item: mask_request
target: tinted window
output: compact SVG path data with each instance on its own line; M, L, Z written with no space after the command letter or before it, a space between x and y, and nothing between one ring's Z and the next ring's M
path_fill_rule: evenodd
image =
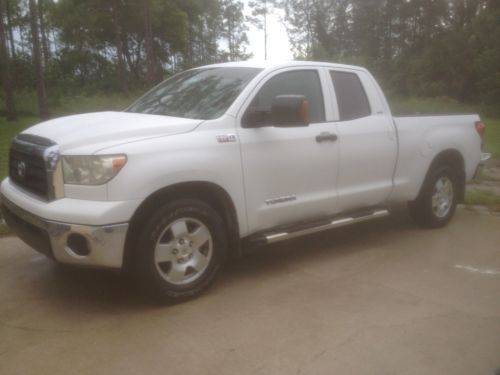
M371 114L371 111L368 99L365 91L357 75L352 73L334 71L330 72L335 90L339 111L340 120L350 120L368 116Z
M266 113L270 114L273 98L279 95L304 95L309 102L309 118L311 123L325 122L324 103L320 80L317 71L309 70L302 70L300 71L292 71L279 74L273 77L263 85L259 92L251 103L250 107Z
M225 68L210 68L187 70L168 79L147 93L130 107L127 111L131 112L164 115L197 119L213 119L219 117L225 112L251 79L259 73L262 69L250 68L223 67Z

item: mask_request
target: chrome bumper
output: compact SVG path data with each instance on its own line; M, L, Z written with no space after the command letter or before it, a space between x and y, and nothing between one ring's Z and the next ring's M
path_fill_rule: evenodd
M0 206L4 219L9 226L23 241L36 250L62 263L95 267L122 268L123 256L128 224L124 223L102 226L94 226L63 223L46 220L30 213L14 204L0 194Z
M478 165L474 174L473 179L477 179L480 176L485 163L487 161L491 158L492 155L489 153L482 153L481 156L480 161Z

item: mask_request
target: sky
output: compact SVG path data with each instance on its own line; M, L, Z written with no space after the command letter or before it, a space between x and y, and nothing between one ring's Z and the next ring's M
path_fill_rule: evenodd
M293 56L285 27L282 22L282 12L277 10L272 14L268 14L267 19L267 60L292 60ZM254 26L248 23L249 29L247 33L249 41L247 52L253 53L251 60L264 60L264 31L258 29ZM248 0L243 0L245 7L245 15L251 15L251 9L248 5Z

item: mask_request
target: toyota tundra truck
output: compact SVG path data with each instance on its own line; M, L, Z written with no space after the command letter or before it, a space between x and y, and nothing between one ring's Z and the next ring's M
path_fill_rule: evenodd
M75 115L45 121L18 134L11 142L8 177L1 183L1 207L5 220L18 236L30 246L58 262L66 264L131 270L143 291L161 300L175 301L197 295L209 286L227 257L241 252L244 247L275 242L385 216L394 203L408 202L409 214L419 226L435 228L446 225L463 199L466 180L473 178L481 160L482 137L485 127L478 115L393 117L378 83L366 69L354 66L314 62L264 63L240 62L211 65L188 70L173 76L152 89L122 112L103 112Z

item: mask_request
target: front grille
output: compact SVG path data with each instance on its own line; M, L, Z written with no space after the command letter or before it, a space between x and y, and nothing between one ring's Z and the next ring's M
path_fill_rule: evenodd
M26 190L42 198L49 200L51 197L52 185L51 176L46 159L46 150L56 144L47 139L31 135L19 134L12 142L10 151L9 170L9 175L12 181Z

